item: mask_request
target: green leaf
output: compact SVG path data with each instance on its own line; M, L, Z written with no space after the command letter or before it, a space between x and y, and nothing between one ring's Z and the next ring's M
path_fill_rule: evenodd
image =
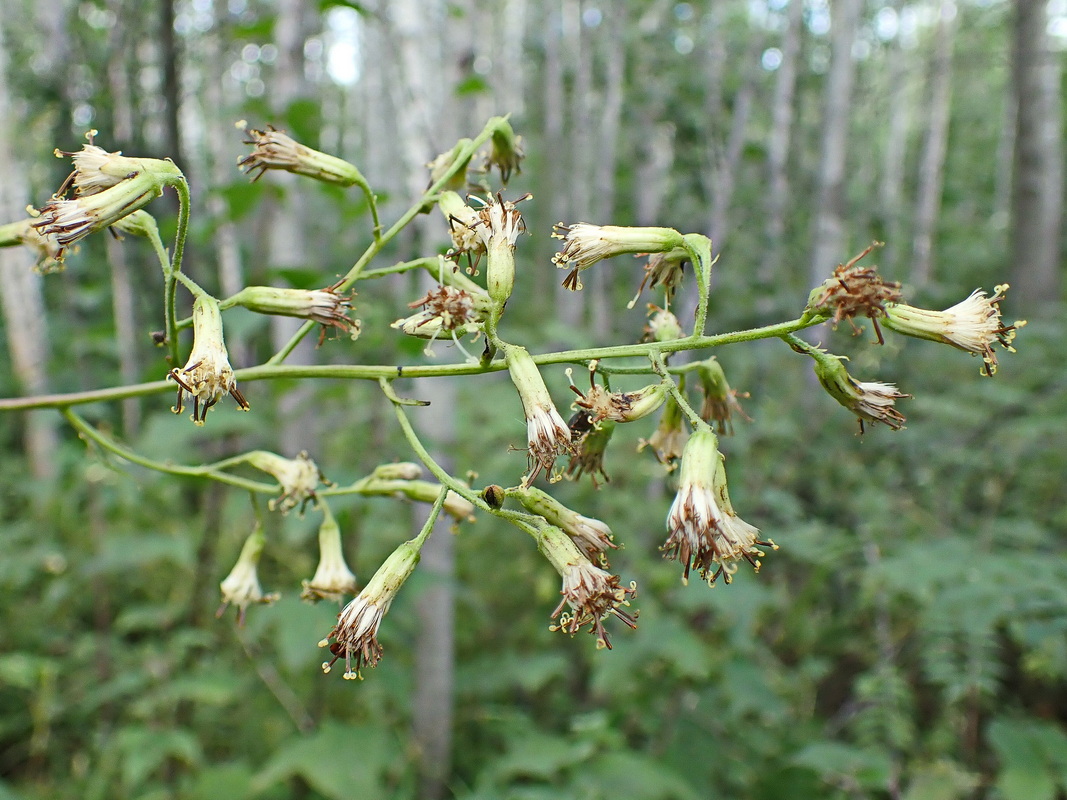
M253 785L257 793L292 777L299 777L316 791L333 800L348 800L355 798L385 797L386 793L382 775L395 757L393 737L389 730L379 725L348 725L330 721L311 734L290 739L282 744L255 779Z
M848 778L864 788L884 788L887 784L891 768L890 759L885 752L871 748L861 748L834 741L824 741L810 744L794 755L792 762L798 765L807 767L822 776L824 780L836 782L842 778Z
M120 730L116 737L118 746L122 754L122 773L123 783L131 792L142 786L145 780L170 757L195 767L203 759L200 746L195 733L184 729L159 729L140 726L129 726Z

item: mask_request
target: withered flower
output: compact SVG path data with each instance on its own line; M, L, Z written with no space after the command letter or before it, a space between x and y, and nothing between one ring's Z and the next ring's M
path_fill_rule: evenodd
M227 306L238 305L260 314L286 316L310 320L323 325L323 335L327 327L334 327L356 339L361 331L361 322L348 316L352 308L352 297L337 292L340 282L322 289L310 290L261 286L248 286L227 300Z
M688 438L688 434L684 427L683 412L673 396L667 396L663 412L660 422L652 436L647 440L640 440L637 449L639 453L646 447L651 447L658 461L665 466L669 472L674 470Z
M576 406L589 412L589 421L593 426L607 419L616 422L630 422L646 417L662 406L668 395L667 387L663 382L652 384L633 392L613 392L595 382L595 369L590 369L590 388L584 393L572 382L569 387L577 394L579 399L574 402Z
M887 313L887 304L900 302L900 283L884 281L878 273L876 266L862 266L857 263L882 243L875 242L845 264L837 266L833 276L810 292L807 307L808 311L832 316L831 321L835 327L841 320L848 320L854 331L859 332L854 321L855 317L863 316L871 319L880 344L884 342L878 322L879 318L884 318Z
M305 508L309 502L316 499L316 492L320 483L328 483L315 463L305 451L301 451L295 459L289 459L267 451L252 451L245 456L244 460L253 467L273 476L279 482L279 497L272 499L268 505L271 510L280 510L284 515L291 509L299 507L299 513L303 514Z
M286 171L344 187L367 184L357 167L344 160L308 147L298 142L284 132L268 125L265 130L247 129L248 138L243 142L254 146L252 152L238 160L238 165L256 181L268 170L279 170Z
M593 563L606 566L606 550L618 548L613 539L613 535L608 525L599 520L587 517L576 512L564 505L547 493L535 487L517 487L505 491L506 496L515 498L530 512L541 516L549 523L563 530L572 540L581 552Z
M749 398L749 393L740 393L729 386L724 372L716 357L711 357L698 365L697 373L703 395L703 400L700 413L701 418L706 422L716 424L718 435L733 435L732 415L735 413L749 423L753 420L746 414L738 401L737 397Z
M859 421L860 433L864 433L864 421L880 422L895 430L901 429L907 420L895 407L895 400L912 397L899 391L894 385L880 382L859 382L852 378L847 371L841 358L814 349L811 353L815 361L815 372L821 384L837 402L855 414Z
M599 488L598 475L605 482L611 482L604 466L604 455L615 427L616 423L610 420L605 420L594 426L589 422L580 435L574 435L575 427L573 418L570 427L572 434L577 440L576 451L570 458L565 474L568 479L576 480L585 474L589 474L595 488ZM575 416L584 415L588 422L588 413L582 408Z

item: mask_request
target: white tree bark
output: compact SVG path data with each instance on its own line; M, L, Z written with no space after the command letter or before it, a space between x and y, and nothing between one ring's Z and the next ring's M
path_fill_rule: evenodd
M930 64L929 83L927 102L926 134L921 157L915 215L911 275L913 282L920 286L930 282L933 272L933 246L935 230L941 206L944 170L948 142L952 76L952 54L955 29L956 9L954 0L942 0L934 36L934 48Z
M0 299L12 369L19 387L26 394L40 394L47 390L48 333L39 275L33 271L34 258L25 248L2 248L0 252ZM4 11L0 5L0 216L5 222L24 218L28 197L25 177L16 152L16 131L12 129L12 121L17 119L8 90ZM55 455L58 444L53 415L48 411L27 412L24 439L30 471L35 478L47 478L55 473Z
M855 63L852 55L862 4L861 0L835 0L831 4L831 58L826 80L823 110L822 145L817 181L816 216L813 233L812 257L809 274L812 285L818 284L833 271L836 265L846 260L845 178L852 93L855 75Z
M1047 33L1046 1L1042 0L1017 0L1013 62L1013 80L1017 105L1012 203L1011 251L1014 268L1013 281L1020 301L1032 305L1045 304L1059 299L1062 286L1060 267L1064 185L1060 92L1061 63L1058 55L1051 51Z
M887 84L885 88L887 99L886 142L879 190L880 204L880 220L884 231L885 247L879 256L886 274L896 274L897 262L903 249L904 225L904 210L902 206L906 151L912 101L909 76L908 58L902 43L902 37L899 31L889 46L887 57ZM897 0L892 7L899 12L903 0Z

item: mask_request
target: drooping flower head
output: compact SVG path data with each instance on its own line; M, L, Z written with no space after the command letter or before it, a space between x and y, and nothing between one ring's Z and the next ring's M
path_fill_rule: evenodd
M716 425L718 435L733 435L732 415L736 413L747 422L753 421L745 413L738 401L738 396L748 398L748 393L740 393L730 387L722 367L714 356L698 364L697 373L703 395L703 399L700 415L705 422Z
M598 476L605 482L611 482L604 466L604 455L617 423L610 420L604 420L597 424L593 425L586 410L580 408L569 423L573 439L578 440L565 472L567 479L576 480L585 474L589 474L595 488L599 488ZM576 432L576 420L580 421L580 432Z
M497 118L501 121L494 130L491 137L489 153L486 157L484 166L486 170L495 167L499 170L502 184L506 185L512 174L521 172L521 163L525 156L522 137L516 134L509 124L502 118Z
M327 674L337 660L344 658L346 667L344 675L345 680L359 679L362 666L374 667L381 658L382 648L376 637L381 623L400 587L412 573L419 560L419 549L410 543L403 543L387 558L361 592L341 610L336 624L327 637L319 642L319 647L328 647L333 656L331 661L323 663L322 668Z
M257 522L253 531L247 538L243 546L237 562L229 574L220 584L222 603L215 616L220 617L231 604L238 608L238 625L243 625L248 607L253 604L271 604L280 598L278 593L264 594L258 578L257 565L265 545L265 538L262 524Z
M667 518L668 537L662 548L667 558L679 561L684 567L683 580L688 581L691 568L699 571L702 579L713 585L721 575L726 583L730 583L738 561L745 558L758 572L761 563L758 559L766 555L759 547L777 548L773 542L760 540L757 529L740 518L732 508L727 491L725 469L715 434L707 427L692 433L682 458L678 491Z
M966 299L943 311L930 311L899 303L887 305L885 326L904 335L941 342L982 357L983 361L982 373L991 377L996 371L998 364L993 345L998 344L1009 352L1016 352L1012 345L1017 329L1025 325L1025 321L1017 321L1009 326L1002 323L1000 305L1009 287L1007 283L995 287L993 296L989 297L984 290L976 289Z
M559 528L553 525L545 525L539 529L538 547L562 577L561 601L551 615L558 621L551 629L573 635L585 627L597 638L597 648L611 649L610 639L604 625L605 619L611 615L632 629L637 627L637 614L625 610L636 593L636 584L632 583L627 587L621 586L620 578L594 565L579 550L578 546Z
M42 274L60 271L63 267L62 257L63 249L54 234L44 235L34 226L36 219L31 217L17 222L0 225L0 247L25 246L33 252L36 260L35 269Z
M505 490L506 496L515 498L530 512L541 516L549 523L563 530L590 562L607 567L606 550L618 548L613 539L613 535L608 525L601 521L580 514L567 507L547 493L535 487L519 487Z
M643 270L644 273L637 292L627 305L628 308L633 308L646 285L652 289L662 285L665 293L665 299L667 303L671 302L677 289L684 277L684 269L691 257L688 251L684 248L679 247L668 251L649 254Z
M812 354L815 359L815 372L821 384L834 399L857 416L862 435L865 421L882 423L894 430L900 430L907 420L895 406L895 400L912 397L899 391L894 385L881 382L859 382L852 378L847 371L841 358L813 348Z
M319 529L319 563L312 578L302 582L301 599L316 602L322 599L340 602L345 595L355 594L358 587L356 577L346 563L343 552L340 528L328 507L320 502L324 517Z
M233 397L241 411L248 411L250 406L238 389L224 341L221 314L218 301L206 295L199 295L194 302L193 311L194 344L185 368L173 368L167 377L179 385L174 413L181 413L183 409L183 392L193 396L194 408L192 418L195 424L203 426L208 410L213 406L227 393Z
M316 499L316 492L320 483L328 483L315 463L305 451L301 451L295 459L289 459L267 451L254 451L243 457L251 466L273 476L279 482L279 496L269 501L268 505L271 510L280 510L284 515L291 509L299 507L299 513L303 514L306 505L311 501Z
M648 440L640 440L637 449L639 453L646 447L651 447L658 461L666 467L669 472L675 469L688 437L684 424L683 412L673 396L668 395L661 418L656 430Z
M512 345L506 349L506 360L511 378L520 396L527 421L528 445L530 468L523 482L528 486L542 469L551 476L556 457L573 451L570 429L559 414L532 358L524 348Z
M583 287L578 274L601 260L624 254L651 253L666 252L683 247L684 239L679 232L670 228L642 227L601 226L585 223L567 225L561 222L554 226L554 237L563 240L563 248L552 259L559 269L571 269L563 283L566 288L576 291Z
M682 326L674 313L650 303L648 307L649 320L643 331L642 342L664 342L677 340L683 337Z

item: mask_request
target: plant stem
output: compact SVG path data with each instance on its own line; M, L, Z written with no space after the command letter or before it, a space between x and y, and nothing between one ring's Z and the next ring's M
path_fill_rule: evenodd
M505 120L501 118L494 118L488 122L482 132L460 151L453 164L386 232L375 238L338 285L337 291L342 292L350 288L360 277L365 267L379 252L390 241L419 214L434 197L473 156L482 145L490 139L495 131ZM281 364L299 343L317 323L310 321L300 327L287 343L266 362L270 366Z
M478 374L506 370L504 359L497 359L486 365L468 363L406 366L368 365L278 365L267 364L236 370L235 376L240 382L292 378L315 378L384 380ZM532 356L538 366L564 363L585 364L594 359L641 357L647 358L654 353L664 354L686 350L700 350L747 341L784 336L818 323L822 320L804 317L797 319L743 331L707 336L697 336L665 342L656 342L562 351ZM55 408L156 394L174 388L167 380L81 392L0 399L0 412L38 408Z

